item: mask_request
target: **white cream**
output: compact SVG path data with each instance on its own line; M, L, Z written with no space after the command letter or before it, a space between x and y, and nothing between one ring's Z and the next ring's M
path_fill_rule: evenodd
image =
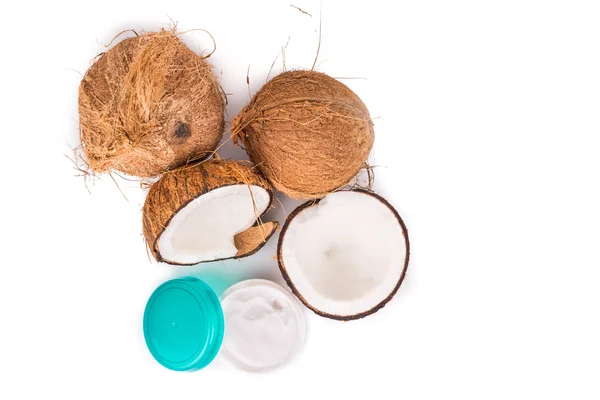
M286 290L280 286L265 280L248 280L235 285L228 289L224 294L221 302L225 319L225 335L221 350L221 357L228 363L246 371L262 371L271 370L283 365L297 353L304 341L305 327L303 311L296 299Z

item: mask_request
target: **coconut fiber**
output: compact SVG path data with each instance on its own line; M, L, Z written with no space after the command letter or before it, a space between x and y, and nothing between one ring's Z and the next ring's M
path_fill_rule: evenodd
M251 159L275 188L293 198L318 198L345 185L360 171L368 157L374 141L373 125L367 109L359 97L346 86L328 75L313 71L288 71L277 76L264 85L251 101L233 120L232 127L234 142L241 140Z
M224 125L224 97L210 64L183 44L174 32L163 30L124 40L100 56L85 74L79 89L79 113L82 147L90 170L96 173L109 172L115 170L139 177L152 177L194 159L199 159L213 151L220 141Z

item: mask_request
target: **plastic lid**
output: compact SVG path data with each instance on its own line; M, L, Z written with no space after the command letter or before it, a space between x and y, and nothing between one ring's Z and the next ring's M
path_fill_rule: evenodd
M224 332L224 321L222 309L217 294L204 282L194 277L186 277L165 282L156 289L149 299L145 309L143 324L144 337L149 350L155 359L162 365L167 368L178 371L189 371L201 369L208 365L217 354L222 343Z

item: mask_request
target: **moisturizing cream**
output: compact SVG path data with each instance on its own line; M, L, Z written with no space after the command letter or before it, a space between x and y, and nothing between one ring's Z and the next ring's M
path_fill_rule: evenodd
M246 371L268 371L282 366L294 357L303 345L306 328L303 311L298 302L289 292L280 286L270 281L256 279L244 281L231 287L223 294L221 304L225 320L225 335L220 354L225 362Z

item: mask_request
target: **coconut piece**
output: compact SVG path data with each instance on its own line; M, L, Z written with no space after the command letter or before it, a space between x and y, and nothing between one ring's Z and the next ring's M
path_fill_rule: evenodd
M406 228L398 213L385 199L371 192L359 190L334 192L320 200L307 202L299 206L287 219L282 230L278 245L278 259L281 272L290 289L304 304L318 315L337 320L350 320L362 318L379 310L394 296L403 281L409 260L409 242Z
M163 30L123 40L98 58L85 74L79 89L79 115L82 147L89 169L96 173L102 173L114 170L141 177L157 176L167 170L207 156L216 148L222 136L224 125L224 97L210 64L187 47L174 32Z
M257 226L250 227L244 231L239 233L234 236L234 244L238 251L237 258L252 255L261 248L265 241L265 232L269 238L279 226L278 222L266 222Z
M241 140L250 158L274 187L292 198L303 199L319 198L349 183L364 165L373 146L374 136L373 126L368 110L359 97L346 86L328 75L313 71L287 71L275 77L263 86L250 102L232 121L232 131L235 141Z
M151 186L143 208L143 230L147 244L156 260L179 265L192 265L204 262L249 256L259 250L267 241L279 226L277 222L261 223L260 218L269 208L272 202L272 190L269 184L249 166L235 161L212 160L170 171Z

